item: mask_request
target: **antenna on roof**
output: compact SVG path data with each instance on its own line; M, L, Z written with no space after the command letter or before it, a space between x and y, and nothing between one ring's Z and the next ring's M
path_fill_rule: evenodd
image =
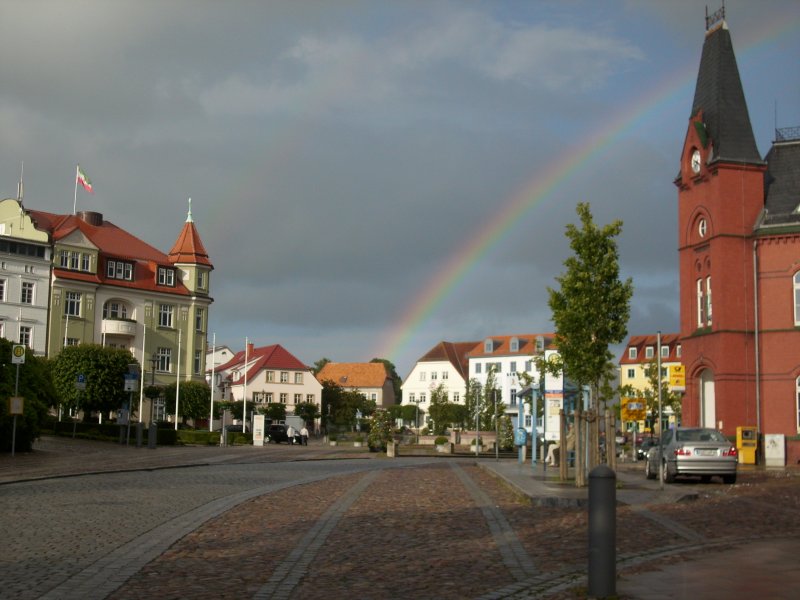
M722 0L722 7L711 15L708 14L708 8L706 5L706 17L705 15L706 33L714 26L721 21L724 21L725 17L725 11L724 0Z
M189 198L188 201L188 213L187 217L186 222L193 222L191 207L191 198Z

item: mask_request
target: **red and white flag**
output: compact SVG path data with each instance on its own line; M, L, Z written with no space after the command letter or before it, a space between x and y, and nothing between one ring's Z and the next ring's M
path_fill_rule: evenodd
M80 166L77 166L77 182L81 184L86 191L90 193L93 193L92 185L90 180L80 168Z

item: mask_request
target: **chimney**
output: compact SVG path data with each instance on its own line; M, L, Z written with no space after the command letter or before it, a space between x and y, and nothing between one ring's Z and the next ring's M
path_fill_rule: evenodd
M80 211L77 215L80 219L89 224L95 226L101 226L103 223L103 217L102 213L95 212L91 211Z
M247 343L246 353L248 358L248 359L254 355L254 344L252 343Z

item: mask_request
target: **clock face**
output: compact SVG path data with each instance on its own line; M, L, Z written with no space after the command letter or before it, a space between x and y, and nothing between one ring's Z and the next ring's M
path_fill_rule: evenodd
M691 158L691 167L694 173L699 173L701 165L701 158L700 151L696 149L693 152Z

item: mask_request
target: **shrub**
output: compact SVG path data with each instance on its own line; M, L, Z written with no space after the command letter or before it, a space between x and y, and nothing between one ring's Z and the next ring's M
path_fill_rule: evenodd
M448 443L449 439L448 437L444 436L437 436L434 441L435 445L440 445Z

